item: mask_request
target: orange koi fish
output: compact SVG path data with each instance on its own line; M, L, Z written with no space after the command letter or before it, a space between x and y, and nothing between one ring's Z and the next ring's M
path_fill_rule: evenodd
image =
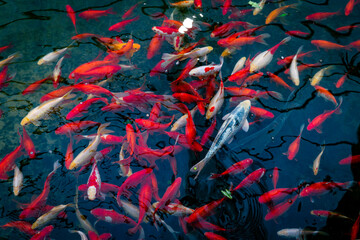
M27 133L25 129L25 126L23 126L23 144L24 148L27 152L30 158L32 159L36 157L36 152L34 144L30 137Z
M155 35L152 39L149 45L148 51L147 54L147 59L151 59L156 55L158 54L164 40L159 34L155 34Z
M83 102L81 102L76 106L67 114L66 119L68 120L72 119L76 117L82 117L83 115L83 113L87 113L88 112L88 108L93 104L100 101L104 102L105 104L109 104L107 99L105 98L91 98L93 99L89 99Z
M283 79L276 75L270 72L265 73L270 77L270 79L274 81L275 83L287 88L291 91L293 91L293 87L289 86Z
M344 83L347 77L347 73L345 73L336 83L336 88L340 88Z
M250 112L253 113L256 117L257 118L274 118L274 114L269 111L268 111L264 109L252 106L251 105Z
M288 8L292 8L296 6L298 4L292 4L288 5L285 6L281 7L280 7L276 9L271 12L270 12L265 21L265 24L270 24L276 17L280 15L282 11L286 10Z
M84 130L85 129L96 126L99 126L100 124L100 123L92 121L86 120L84 121L79 121L71 122L59 127L55 130L55 134L62 135L69 135L74 133L78 133Z
M342 96L339 103L335 109L331 111L323 111L325 112L321 114L316 117L312 120L308 119L309 123L307 127L307 130L310 131L314 129L319 133L323 133L322 132L320 128L321 124L327 119L334 113L341 113L340 107L342 103Z
M296 139L291 143L288 149L288 152L286 153L283 154L286 155L287 155L289 160L293 160L298 152L299 151L301 136L304 128L304 124L302 124L300 128L300 132Z
M13 151L5 156L0 162L0 180L7 180L8 178L7 172L8 172L14 169L15 165L15 160L23 154L22 150L24 147L24 141L20 134L19 133L20 141L20 145Z
M317 85L314 86L314 87L320 96L332 102L337 106L337 102L335 98L332 93L325 88Z
M351 49L347 46L342 45L328 41L324 40L312 40L311 43L316 46L319 51L321 47L322 48L326 50L333 49L339 50L342 49L350 50Z

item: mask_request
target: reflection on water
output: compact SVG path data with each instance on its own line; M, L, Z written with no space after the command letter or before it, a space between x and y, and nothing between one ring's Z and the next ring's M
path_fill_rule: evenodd
M19 214L44 190L44 184L56 161L62 164L51 179L49 194L38 213L25 219L31 224L51 206L73 203L78 185L88 183L92 170L91 164L80 172L67 169L67 159L76 157L86 148L97 133L99 124L85 127L71 135L54 133L60 126L77 121L93 121L99 123L110 123L108 135L122 137L110 140L112 144L100 143L97 149L98 168L102 183L114 184L116 189L97 196L93 202L87 199L87 192L79 192L78 209L99 234L110 233L114 239L122 238L131 239L139 238L140 231L129 235L130 224L111 224L105 221L99 221L89 212L96 208L111 209L139 221L116 202L117 186L122 186L132 173L137 173L147 167L154 168L152 174L142 176L130 191L130 202L137 208L149 208L156 200L156 184L161 198L177 177L181 178L180 194L174 193L171 201L198 211L204 205L210 206L231 192L216 208L191 221L187 215L177 216L157 211L164 222L153 223L151 213L141 225L147 238L205 239L204 232L213 232L227 239L277 239L279 229L306 229L306 239L349 239L355 221L359 214L359 163L340 165L339 161L351 155L358 156L359 126L358 102L360 69L358 34L359 5L355 5L352 13L346 17L343 10L348 1L276 1L267 1L260 13L254 17L253 6L244 1L204 1L201 8L188 7L178 8L165 1L114 1L110 2L80 1L65 2L59 1L0 1L0 27L1 31L0 50L0 126L1 132L0 151L3 164L7 154L15 152L20 142L18 134L24 135L20 122L33 109L41 104L39 99L58 88L70 87L61 96L71 89L74 96L65 101L37 126L33 124L26 125L26 131L35 145L36 157L30 158L26 150L20 150L13 159L23 174L22 187L18 196L14 196L13 183L16 178L11 166L6 170L8 178L3 176L0 185L2 196L0 203L0 226L19 219ZM258 42L228 49L221 70L221 75L200 81L195 77L186 77L182 85L175 81L188 64L188 58L178 58L168 70L152 71L164 53L173 53L178 40L181 46L193 44L203 38L196 47L212 46L212 50L205 59L200 58L196 67L218 62L225 48L218 45L218 40L233 36L244 28L236 25L220 37L209 37L214 30L231 21L244 21L260 27L247 37L269 34L264 40L267 45ZM269 111L275 116L268 118L260 117L252 111L247 118L250 123L249 131L238 131L231 143L225 143L197 177L189 169L204 158L224 121L222 118L245 98L251 98L251 105ZM206 120L199 110L193 116L196 137L189 144L189 120L177 132L185 135L171 135L166 124L174 120L171 125L185 113L181 106L172 104L182 102L189 108L207 106L218 89L220 79L224 80L225 92L224 103L217 115L215 129L200 152L194 147L207 132L213 120ZM255 92L233 94L226 87L239 87L238 83L228 80L233 68L241 57L252 59L258 54L273 47L286 37L288 31L298 31L291 33L291 40L278 48L269 64L262 69L263 77L249 74L246 88ZM88 230L79 218L74 206L66 208L66 216L58 217L49 223L55 227L50 236L54 239L78 239L77 233L72 233L67 230L80 230L87 234ZM177 21L193 18L197 27L196 36L187 33L184 38L166 37L149 58L149 53L154 46L154 26L160 27L167 18L172 30L179 28ZM120 69L106 69L104 75L98 68L96 73L75 77L70 74L83 63L100 60L122 64ZM278 61L295 54L300 45L307 54L297 59L301 83L295 87L288 73L290 65L278 65ZM58 86L52 81L53 71L59 58L48 64L38 65L38 61L47 54L66 47ZM249 168L235 175L228 175L212 180L207 179L211 173L222 173L235 163L250 157L254 162ZM307 130L308 124L320 114L334 110L338 106L329 100L332 95L338 103L342 97L341 111L335 111L315 130ZM93 103L76 118L67 121L66 116L76 105L89 99L91 95L104 100ZM2 228L0 235L2 239L27 239L32 235L13 228ZM277 178L275 168L279 168L277 187L286 189L264 205L258 201L260 196L274 189L274 182ZM83 80L95 84L106 78L112 70L115 74L100 85L111 93L100 93L77 84ZM231 191L259 168L267 169L263 177L236 191ZM175 91L192 93L208 100L185 101L171 96ZM85 20L78 15L87 10L107 10L107 14L96 19ZM319 70L329 66L319 84L330 92L313 88L310 83ZM351 218L321 217L310 214L311 210L326 210ZM272 11L290 4L297 4L278 14L271 23L263 25ZM125 19L136 19L119 31L108 31L109 27ZM306 15L337 12L334 16L320 20L305 20ZM325 150L321 157L318 174L314 176L313 163L324 144ZM284 154L290 152L296 138L300 147L292 161ZM74 10L76 31L66 9L67 4ZM289 85L289 89L271 77L268 71L277 75ZM328 45L316 46L314 40L325 40L342 46ZM142 190L149 185L153 188L150 202ZM303 190L316 186L312 197L305 197ZM249 13L234 19L228 17L247 9ZM73 41L72 36L86 33L92 35ZM13 53L20 54L16 59L4 62ZM42 79L41 83L29 90L27 86ZM132 6L134 11L125 18L121 18ZM231 7L224 16L225 5L230 2ZM146 122L149 118L157 121L156 126ZM304 123L305 129L299 138L299 129ZM106 54L112 51L121 57ZM318 235L309 231L321 231ZM133 41L132 47L126 44ZM130 49L124 54L126 46Z

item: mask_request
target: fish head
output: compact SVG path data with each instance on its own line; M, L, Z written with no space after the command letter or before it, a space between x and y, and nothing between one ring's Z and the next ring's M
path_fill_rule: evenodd
M28 117L24 117L21 122L20 124L22 125L20 126L24 126L30 123L31 122L29 118Z
M246 109L250 109L251 105L251 101L250 100L246 100L242 102L241 105L242 107Z

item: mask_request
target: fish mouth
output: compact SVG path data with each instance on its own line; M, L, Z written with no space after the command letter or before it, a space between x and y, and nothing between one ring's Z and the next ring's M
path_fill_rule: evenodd
M251 101L250 100L246 100L242 102L242 106L245 108L250 108L251 106Z

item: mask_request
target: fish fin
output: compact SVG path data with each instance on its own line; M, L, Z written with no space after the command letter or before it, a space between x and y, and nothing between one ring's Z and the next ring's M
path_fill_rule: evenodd
M249 123L247 119L245 119L245 121L242 127L242 129L246 132L248 132L249 128Z
M270 37L270 34L266 33L260 35L258 36L262 36L256 39L258 40L255 40L259 43L266 45L269 45L263 40Z
M316 127L315 130L320 134L322 134L322 130L320 126L318 127Z
M226 120L230 115L230 113L226 114L225 116L223 116L222 120Z
M205 62L207 59L207 55L205 55L199 58L200 63L201 62Z
M234 137L230 138L230 140L228 142L229 145L233 140L235 138Z

